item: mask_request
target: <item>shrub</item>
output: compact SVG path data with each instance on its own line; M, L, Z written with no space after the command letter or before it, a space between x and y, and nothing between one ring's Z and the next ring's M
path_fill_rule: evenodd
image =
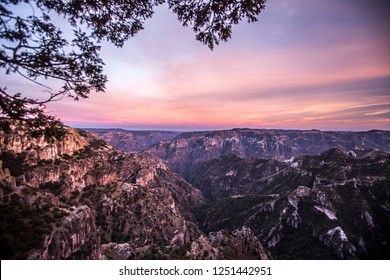
M3 163L3 169L7 168L9 169L12 176L17 177L23 175L28 169L27 160L26 162L27 153L23 152L19 154L15 154L10 152L4 152L0 154L0 159Z

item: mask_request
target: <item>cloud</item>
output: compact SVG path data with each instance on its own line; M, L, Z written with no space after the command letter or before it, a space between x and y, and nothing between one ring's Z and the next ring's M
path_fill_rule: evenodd
M388 27L390 22L385 9L390 4L383 0L366 1L360 0L331 0L327 1L313 0L282 0L268 2L257 24L241 24L235 27L232 39L212 52L195 40L192 31L181 26L174 15L164 5L158 8L153 19L147 22L145 29L128 42L123 49L117 49L107 44L103 44L103 55L109 80L106 94L93 94L90 99L77 102L65 100L50 105L49 109L69 124L156 128L214 128L251 127L348 129L367 129L376 128L389 129L390 61L390 36Z

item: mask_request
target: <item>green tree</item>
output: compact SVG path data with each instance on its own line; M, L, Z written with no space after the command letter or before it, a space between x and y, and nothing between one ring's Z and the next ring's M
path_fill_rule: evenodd
M9 118L28 121L32 127L42 127L52 123L55 127L60 124L59 120L44 114L45 104L62 98L66 96L76 99L85 98L92 92L104 91L107 78L103 71L104 63L99 55L100 48L99 43L103 40L108 41L118 47L122 47L125 41L143 29L144 21L152 16L154 7L166 3L171 10L176 13L179 21L185 26L191 27L195 34L195 38L212 49L222 41L226 41L231 37L232 26L243 20L254 22L256 18L265 7L266 0L121 0L0 0L0 67L8 74L18 74L31 81L43 87L47 98L37 99L28 98L19 93L8 93L5 85L0 85L0 96L1 118ZM51 18L54 13L66 18L73 30L73 36L70 40ZM42 79L53 79L63 83L59 90L53 90L42 82ZM18 5L28 7L32 14L26 16L19 12Z

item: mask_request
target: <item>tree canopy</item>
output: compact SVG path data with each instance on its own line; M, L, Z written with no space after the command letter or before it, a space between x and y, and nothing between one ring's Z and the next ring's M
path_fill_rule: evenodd
M0 85L0 96L1 118L11 118L33 122L37 120L41 120L34 125L45 125L44 109L46 103L57 100L65 96L76 99L85 98L92 92L104 91L107 78L103 71L104 63L99 55L100 48L99 44L104 40L108 41L118 47L122 47L124 42L143 29L145 20L152 17L154 8L164 3L177 15L179 21L185 26L191 27L195 34L195 38L212 49L222 41L227 41L232 35L232 26L243 20L250 22L257 22L257 17L264 8L266 0L128 0L0 0L0 68L4 70L6 74L17 74L43 87L47 98L35 99L24 97L22 93L8 93L5 85ZM52 14L57 14L65 18L73 29L73 37L65 36L64 31L52 19ZM54 91L41 80L53 79L62 83L60 90ZM17 9L18 5L27 7L31 14L26 15ZM47 122L54 122L55 118L48 118Z

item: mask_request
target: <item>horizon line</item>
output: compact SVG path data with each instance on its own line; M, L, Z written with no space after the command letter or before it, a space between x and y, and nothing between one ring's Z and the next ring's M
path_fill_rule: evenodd
M134 131L145 132L159 131L164 132L211 132L222 131L245 130L254 130L277 131L310 131L333 132L360 132L379 131L390 132L390 129L372 128L364 130L360 129L330 129L308 128L275 128L261 127L263 128L255 127L240 127L218 128L177 128L171 127L167 128L161 127L139 127L135 126L131 127L127 126L103 126L94 125L90 126L74 124L64 124L70 127L85 130L91 129L114 130Z

